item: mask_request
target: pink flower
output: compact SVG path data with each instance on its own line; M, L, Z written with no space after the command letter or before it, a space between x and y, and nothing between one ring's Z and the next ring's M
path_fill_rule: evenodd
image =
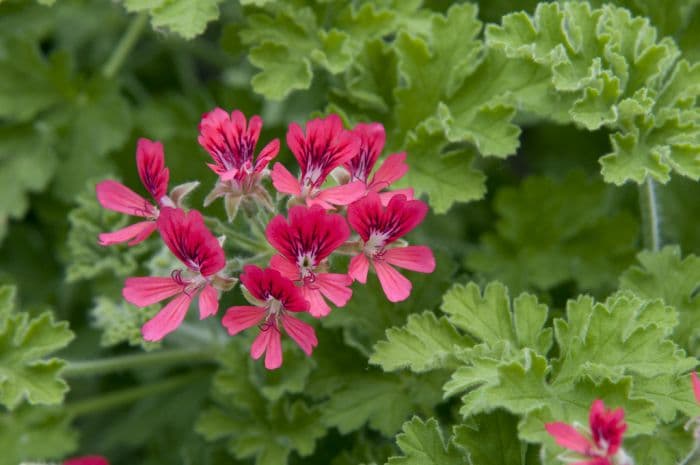
M581 455L583 460L574 461L579 465L609 465L627 463L625 452L620 448L627 425L624 421L624 411L620 408L613 411L606 410L603 401L598 399L591 405L589 417L589 431L584 434L578 431L574 426L561 422L546 423L545 427L548 433L553 436L557 444Z
M408 200L401 193L392 197L387 206L383 206L379 195L370 191L367 196L348 206L348 220L353 229L357 232L362 240L362 252L351 260L348 274L357 281L365 284L370 264L372 264L385 294L390 301L397 302L404 300L409 297L412 287L411 282L392 267L393 266L424 273L432 273L435 268L435 260L431 250L423 246L389 247L397 240L415 228L424 218L428 210L427 205L419 200Z
M181 323L195 295L199 293L199 305L200 319L216 314L218 310L218 292L212 284L216 274L225 267L225 254L218 241L206 227L200 213L194 210L187 213L180 209L163 208L158 219L158 225L163 241L178 259L186 266L187 270L174 270L169 277L136 277L128 278L123 289L124 299L141 308L175 296L160 312L142 327L143 338L150 341L157 341L176 329Z
M376 163L384 146L386 137L384 127L379 123L372 123L368 124L360 123L355 126L353 133L360 139L360 148L358 154L345 163L345 168L350 172L350 181L360 181L366 186L366 190L379 193L383 205L388 205L389 200L396 194L404 194L409 201L413 198L413 188L385 192L381 192L393 183L403 177L409 169L405 162L406 153L398 153L389 155L370 180L370 174Z
M109 463L104 457L100 456L85 456L69 459L64 461L62 465L109 465Z
M317 205L310 208L303 206L292 207L289 211L289 223L281 214L271 220L266 229L267 240L281 253L273 256L269 265L284 276L300 285L303 297L310 303L310 312L315 318L327 315L331 309L325 301L324 296L339 307L344 306L353 294L349 287L353 281L347 274L325 273L327 257L350 237L350 232L345 220L340 214L330 214Z
M249 183L250 179L264 170L268 164L279 152L279 140L275 139L266 145L255 160L254 153L262 127L262 119L256 115L251 118L248 125L243 113L238 110L233 111L230 116L221 108L216 108L210 112L204 115L199 125L199 133L198 142L210 155L215 163L207 165L224 181L235 180L242 185Z
M290 312L308 312L309 305L293 282L272 268L261 269L253 265L245 265L240 280L250 295L251 306L235 306L228 309L222 320L230 335L234 335L252 326L260 324L260 332L251 346L251 356L257 360L265 352L265 367L270 370L278 368L282 365L281 330L282 327L307 355L311 355L313 349L318 343L313 327L290 315Z
M691 379L693 388L694 396L696 400L697 403L700 404L700 380L698 377L697 372L692 372L691 375Z
M110 233L103 233L99 235L99 241L101 245L109 245L128 241L128 245L138 244L150 236L157 228L156 223L159 213L159 206L173 206L173 202L166 196L169 179L169 170L165 167L162 143L143 138L139 138L137 146L136 158L138 172L142 183L154 200L155 204L151 203L119 182L111 180L102 181L96 185L96 192L98 200L104 208L134 216L145 218L146 220Z
M326 209L333 209L333 205L347 205L364 195L365 187L362 182L353 182L339 186L322 189L322 185L332 170L348 161L359 152L359 140L351 132L343 129L341 119L336 115L332 114L324 119L314 119L306 124L306 135L297 123L291 123L287 133L287 144L301 167L301 176L298 180L281 163L276 163L271 174L274 187L280 192L292 195L301 199L309 206L316 204Z
M230 222L235 217L241 201L248 199L258 203L272 210L272 202L266 189L259 183L267 172L266 168L270 161L277 156L280 147L279 140L275 139L266 145L255 159L254 153L262 127L262 119L258 116L253 116L248 123L243 113L238 110L233 111L230 115L220 108L216 108L203 116L199 126L199 143L210 155L215 162L208 165L220 177L215 187L205 200L205 207L221 196L225 198L225 206Z

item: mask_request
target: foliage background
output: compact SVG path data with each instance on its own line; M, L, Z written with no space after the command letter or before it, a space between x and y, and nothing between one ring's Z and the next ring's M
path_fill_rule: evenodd
M696 413L685 374L696 365L697 341L700 229L698 221L700 130L700 68L691 65L700 57L700 11L697 0L629 0L540 5L530 0L455 2L436 0L201 0L4 2L0 8L0 282L12 285L0 291L0 451L0 464L85 453L103 453L114 464L326 463L335 464L549 463L555 450L541 431L544 420L583 421L589 400L599 396L628 409L631 452L669 463L691 448L681 424ZM435 248L439 266L434 276L413 275L415 293L404 304L389 305L376 284L357 289L351 304L318 325L320 345L311 360L290 349L281 370L270 374L246 357L246 337L228 339L215 321L188 325L160 346L142 345L137 328L148 318L120 300L123 277L167 268L169 256L152 241L131 249L98 247L96 233L115 228L123 218L99 209L93 194L96 180L114 176L135 187L134 150L138 136L164 141L173 184L198 179L203 182L191 204L197 206L215 180L195 139L200 115L216 106L264 117L263 139L284 136L288 123L333 110L350 122L379 121L387 127L389 151L407 150L412 171L407 181L428 200L434 212L412 239ZM75 362L132 354L141 357L133 369L101 371ZM650 229L649 187L659 216L661 250ZM638 347L639 359L624 360L631 346ZM615 343L608 347L599 335L606 331ZM223 305L240 299L230 293ZM247 231L240 220L232 230Z

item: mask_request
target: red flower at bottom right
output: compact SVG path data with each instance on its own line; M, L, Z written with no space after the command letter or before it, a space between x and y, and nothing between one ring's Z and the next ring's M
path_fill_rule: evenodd
M624 412L622 408L607 411L602 400L595 400L591 406L589 417L589 431L582 431L571 425L561 422L552 422L545 425L546 430L555 440L557 444L576 453L577 458L565 458L566 461L575 465L629 465L633 463L621 447L623 436L627 426L624 420Z

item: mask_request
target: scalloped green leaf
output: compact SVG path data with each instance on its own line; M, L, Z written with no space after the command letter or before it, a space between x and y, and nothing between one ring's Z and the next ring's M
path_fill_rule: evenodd
M369 359L369 363L380 366L384 371L393 371L403 368L408 368L412 371L418 373L438 368L444 368L450 365L449 359L455 347L463 346L469 344L469 340L460 335L448 320L444 316L438 319L433 312L425 312L421 314L410 315L405 326L398 328L391 328L386 331L386 340L380 341L374 346L374 350Z
M219 18L219 5L223 0L150 0L146 1L136 0L124 0L126 11L133 12L147 11L150 16L153 29L164 29L177 34L186 39L192 39L205 31L207 24Z
M65 364L63 360L47 357L68 344L74 337L66 322L55 322L51 312L45 312L34 318L23 312L18 312L15 308L14 298L15 290L11 286L0 287L0 402L11 410L15 408L25 399L31 404L42 404L46 405L60 403L68 389L68 385L59 375Z
M456 448L450 439L445 439L437 421L433 417L425 421L415 417L403 425L402 432L395 437L397 444L403 454L402 456L389 457L388 465L464 465L466 458L463 453Z
M696 295L700 280L700 259L693 254L683 258L679 246L667 246L657 252L643 251L638 254L637 258L639 265L631 266L620 278L620 287L631 291L642 298L649 299L661 299L666 303L674 307L678 315L679 322L674 331L674 339L692 353L697 354L699 349L698 344L700 337L700 301Z

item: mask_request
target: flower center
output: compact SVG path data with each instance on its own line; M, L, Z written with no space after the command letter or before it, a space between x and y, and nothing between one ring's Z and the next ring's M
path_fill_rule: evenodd
M381 258L384 251L384 247L389 236L388 234L383 232L377 231L373 231L370 235L368 239L363 246L363 250L364 254L371 258Z
M176 269L171 272L171 278L178 284L183 287L183 293L189 296L193 295L208 284L209 280L197 272L196 274L188 270Z

